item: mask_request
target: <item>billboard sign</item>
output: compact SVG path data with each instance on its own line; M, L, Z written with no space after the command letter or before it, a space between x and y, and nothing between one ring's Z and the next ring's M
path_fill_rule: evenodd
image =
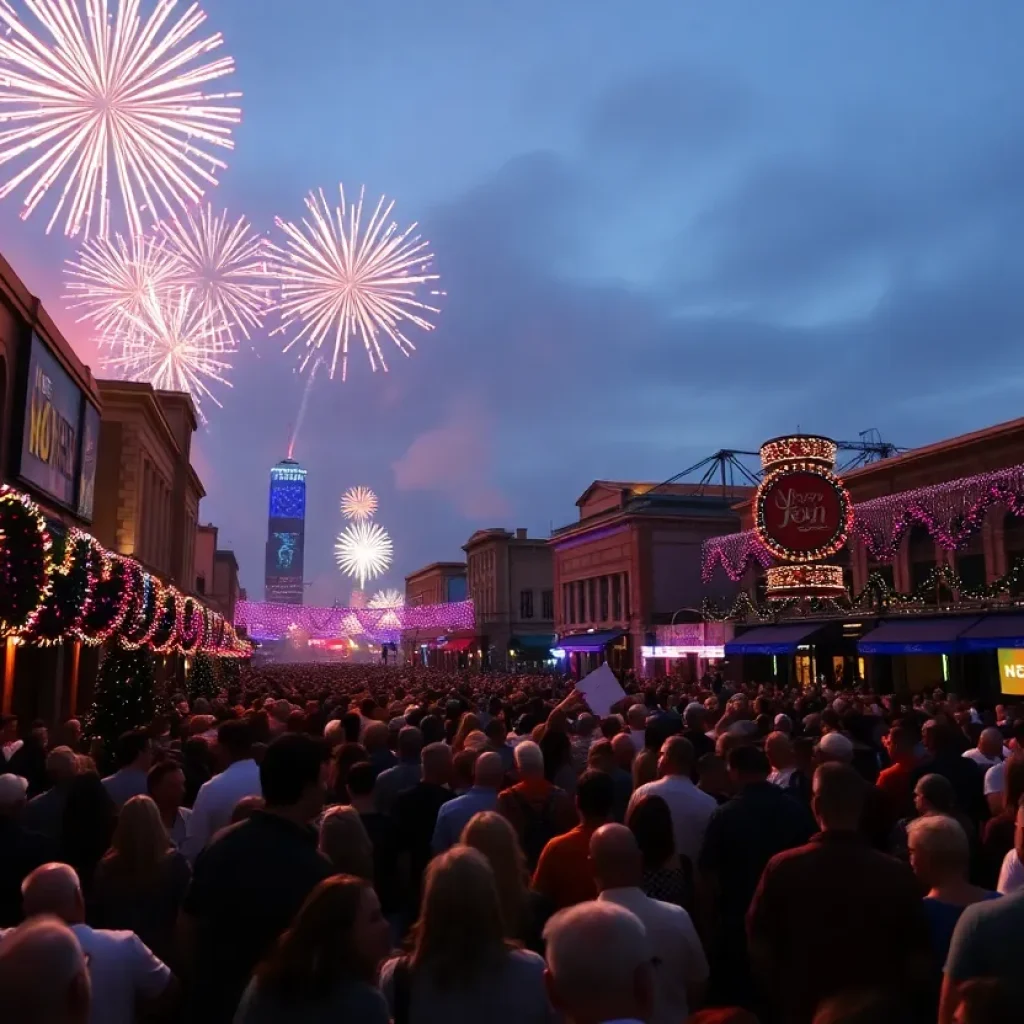
M303 533L297 530L276 528L272 527L267 545L266 570L266 578L303 577Z
M997 650L1001 693L1009 695L1024 696L1024 649L1015 648L1011 649L1002 648Z

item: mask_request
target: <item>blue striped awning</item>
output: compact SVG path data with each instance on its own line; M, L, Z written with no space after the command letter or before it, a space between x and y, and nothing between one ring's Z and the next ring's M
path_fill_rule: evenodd
M559 637L555 645L556 649L572 652L601 652L609 644L621 638L625 630L615 630L597 631L567 636Z
M858 649L861 654L950 654L965 650L959 638L980 620L978 616L950 616L931 618L912 618L884 621L859 640Z
M784 655L791 654L813 634L822 628L822 623L804 623L781 624L754 628L725 643L725 655Z
M1024 648L1024 614L996 614L983 616L977 623L969 628L960 636L959 642L966 651L973 651L1014 648Z

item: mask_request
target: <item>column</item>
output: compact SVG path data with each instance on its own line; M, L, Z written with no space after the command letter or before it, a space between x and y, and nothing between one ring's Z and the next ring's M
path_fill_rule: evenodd
M854 537L850 544L850 559L854 593L860 593L865 587L868 577L868 562L866 545L860 537Z
M911 578L909 556L909 530L904 535L899 545L893 565L894 581L894 588L899 593L908 593L911 589Z
M982 539L986 570L986 579L989 584L1005 575L1008 570L1004 533L1005 509L1001 504L988 509L982 527Z

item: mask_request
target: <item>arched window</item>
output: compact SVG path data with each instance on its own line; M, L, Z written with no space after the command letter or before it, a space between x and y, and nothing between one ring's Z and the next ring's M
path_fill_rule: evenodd
M963 547L955 553L955 566L963 587L967 591L985 586L987 582L984 546L982 532L978 530L968 538Z
M915 524L908 535L908 557L910 573L910 591L915 594L930 577L936 566L936 548L935 541L923 525ZM920 594L926 603L938 603L935 588L929 588L929 592Z

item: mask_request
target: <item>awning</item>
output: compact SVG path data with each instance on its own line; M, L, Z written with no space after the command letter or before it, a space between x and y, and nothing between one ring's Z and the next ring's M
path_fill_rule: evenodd
M784 655L794 653L799 645L822 627L822 623L808 623L804 622L758 627L748 631L725 643L725 655Z
M966 651L988 650L1002 648L1024 648L1024 615L1018 614L985 615L977 623L966 630L959 638L959 644Z
M959 642L959 637L980 620L977 616L952 616L939 618L904 619L884 621L858 641L858 649L861 654L950 654L964 649Z
M598 632L586 633L562 637L557 640L557 648L569 652L601 652L609 644L624 636L625 630L607 630Z
M523 650L540 651L546 652L555 646L555 634L529 634L513 636L510 641L510 647L516 647Z
M442 652L463 652L470 648L474 642L474 638L457 638L448 641L443 644L439 644L437 649Z

